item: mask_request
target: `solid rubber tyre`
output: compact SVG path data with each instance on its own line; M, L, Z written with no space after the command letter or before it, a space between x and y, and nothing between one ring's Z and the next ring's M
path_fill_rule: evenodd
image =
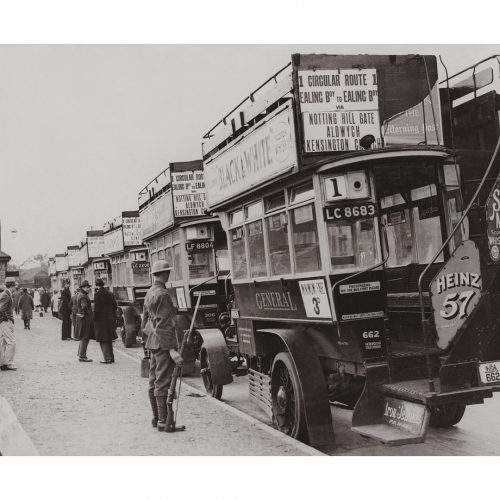
M294 438L305 442L307 438L307 427L305 417L304 401L299 381L299 377L291 356L288 352L282 352L277 354L273 361L271 373L271 400L274 422L280 431Z
M200 355L200 367L202 380L207 394L219 400L221 399L223 391L223 385L214 385L212 381L210 369L210 364L208 356L206 349L202 348Z
M136 337L138 333L136 325L135 316L133 309L127 307L122 309L123 313L123 326L121 334L121 338L124 346L127 348L133 347L136 343Z
M431 427L438 428L446 428L457 424L462 418L466 408L466 404L456 403L450 403L431 408L431 414L429 424Z

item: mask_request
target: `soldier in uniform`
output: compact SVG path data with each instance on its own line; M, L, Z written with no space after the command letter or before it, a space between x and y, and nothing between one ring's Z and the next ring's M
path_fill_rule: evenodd
M171 268L165 260L158 260L153 265L151 273L154 281L145 298L142 328L149 334L144 348L151 350L149 382L149 397L153 414L152 425L160 431L165 431L167 414L167 396L174 368L176 364L181 367L183 360L178 351L178 344L175 327L175 310L171 299L166 289L165 284L169 278Z
M77 297L76 305L77 307L75 337L79 340L78 357L80 362L92 362L92 359L87 358L87 348L90 339L95 339L91 301L88 295L90 288L90 283L85 279L80 286L80 292Z
M0 370L4 371L9 370L18 370L11 365L14 357L16 344L15 340L14 331L13 303L12 290L15 285L15 279L11 277L7 277L5 281L5 290L1 292L0 297Z

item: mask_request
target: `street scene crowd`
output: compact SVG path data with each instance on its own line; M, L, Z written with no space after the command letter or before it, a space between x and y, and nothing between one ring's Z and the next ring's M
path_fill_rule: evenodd
M113 342L117 337L117 303L112 293L105 288L103 279L97 278L94 284L95 289L94 300L90 300L89 293L92 287L88 281L83 280L72 296L69 289L70 281L65 281L64 286L59 295L50 293L44 289L29 291L24 287L21 291L14 278L7 277L0 296L0 370L5 371L16 371L14 360L16 345L14 330L15 316L21 316L25 329L30 330L30 322L34 312L42 316L51 307L52 315L61 319L61 341L78 340L77 361L86 363L94 361L87 357L87 350L90 340L96 340L100 345L103 357L102 364L114 364ZM150 366L148 395L152 411L152 425L160 431L166 431L167 411L167 398L175 365L182 366L183 360L178 351L178 342L175 331L175 310L165 285L169 278L171 268L168 262L159 259L153 266L151 273L153 277L153 284L146 296L145 301L142 327L146 337L145 346L150 354Z

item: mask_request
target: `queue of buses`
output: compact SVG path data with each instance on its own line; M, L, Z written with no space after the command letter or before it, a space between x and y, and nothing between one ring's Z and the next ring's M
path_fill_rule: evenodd
M188 327L197 297L201 295L192 352L198 360L207 392L218 399L235 374L248 376L249 397L269 414L278 430L318 447L334 444L335 434L331 403L353 407L352 431L395 445L424 441L428 426L448 427L460 422L467 405L482 403L500 388L500 197L499 121L500 56L493 56L439 82L437 58L423 55L338 55L294 54L286 65L215 124L202 139L202 159L173 163L139 192L137 211L124 212L98 231L88 231L83 241L51 259L51 277L56 290L67 277L75 288L82 279L103 278L117 298L123 318L123 342L130 347L140 333L141 303L150 284L150 265L163 258L173 266L168 290L176 307L179 334Z

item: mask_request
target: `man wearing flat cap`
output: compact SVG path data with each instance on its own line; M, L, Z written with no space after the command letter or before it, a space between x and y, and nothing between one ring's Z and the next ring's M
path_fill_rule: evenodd
M76 320L75 337L79 340L78 357L80 362L92 362L92 359L87 358L87 348L90 339L95 339L95 337L91 301L89 296L90 288L90 283L85 279L80 286L80 291L77 296L76 303Z
M151 273L153 277L153 284L147 293L145 298L142 327L148 334L145 347L151 351L149 382L149 397L153 414L152 425L160 431L165 431L167 414L167 396L174 368L176 364L181 367L183 360L178 351L178 344L175 327L175 310L171 299L166 289L165 284L169 278L171 268L165 260L158 260L153 264Z
M101 348L104 360L100 363L109 364L114 363L113 340L116 336L115 317L117 308L117 304L113 294L104 288L104 281L100 278L96 278L95 283L97 290L94 297L94 309L93 316L96 341L100 343Z
M18 369L12 366L12 364L14 358L16 343L14 333L14 321L13 310L14 308L12 292L15 285L15 279L11 277L7 277L5 281L5 289L0 294L0 370L5 371Z

